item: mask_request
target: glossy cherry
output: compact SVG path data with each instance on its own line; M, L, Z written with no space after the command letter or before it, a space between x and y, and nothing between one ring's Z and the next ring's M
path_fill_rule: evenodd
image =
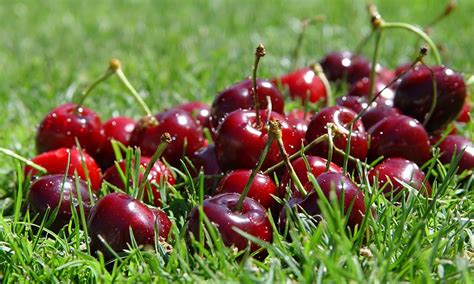
M368 145L366 132L361 120L357 120L354 125L349 139L349 131L350 124L357 115L355 112L347 108L339 106L323 108L320 112L314 115L308 127L308 130L305 137L306 142L309 143L321 136L328 133L327 123L332 123L337 131L334 135L333 141L335 146L344 151L350 138L350 149L349 154L354 157L364 161L367 155ZM309 153L315 155L326 158L328 157L328 141L323 141L309 150ZM342 165L345 157L341 154L334 152L332 161L339 165ZM349 163L350 165L354 165L353 163Z
M359 55L355 55L351 58L351 62L347 70L347 76L346 80L349 84L353 84L362 79L370 77L371 68L371 64L369 60Z
M202 168L204 175L215 175L220 173L221 171L218 164L215 149L215 144L209 144L209 145L198 150L190 156L190 160L191 160L196 170L198 171Z
M151 126L146 119L139 122L132 133L130 139L130 145L141 148L141 154L145 156L152 156L156 150L161 141L161 136L167 132L171 135L172 141L165 150L162 155L168 163L174 166L180 166L180 160L184 155L190 155L204 146L206 142L203 136L201 127L186 111L178 109L171 109L162 113L158 113L155 117L158 124L151 123Z
M311 68L305 67L294 71L283 76L272 81L278 86L280 82L283 88L287 88L290 96L293 100L297 99L301 100L302 104L305 104L306 101L313 103L326 99L326 90L324 84Z
M91 210L88 220L88 230L91 241L91 247L94 252L101 251L107 259L113 256L103 242L104 240L115 252L119 253L128 248L131 242L130 237L130 230L132 231L136 242L139 246L153 246L155 242L155 226L160 237L166 239L168 236L171 224L170 220L164 213L148 207L139 201L123 193L110 193L99 200Z
M223 193L205 200L202 205L205 216L209 219L210 223L215 225L223 241L226 246L233 246L239 250L245 250L248 246L250 241L236 232L233 228L237 228L255 237L267 242L272 242L272 229L265 210L259 203L251 198L245 197L241 211L236 211L236 207L241 194L233 193ZM199 239L199 212L196 206L191 211L188 220L189 220L188 231L197 239ZM251 242L250 249L253 252L260 247L256 244ZM205 224L201 225L206 228Z
M360 112L368 107L368 98L366 97L350 96L341 96L343 97L338 97L336 100L336 104L339 106L347 108L355 112L356 113L360 113ZM376 106L377 104L374 102L371 106L371 108Z
M91 187L94 191L98 191L100 188L102 180L102 174L101 170L93 158L84 151L80 151L74 147L72 149L62 148L44 153L34 157L31 161L45 168L48 174L65 174L67 166L68 168L68 174L72 176L76 172L79 177L85 181L89 178ZM29 166L25 166L25 175L35 176L38 171ZM68 155L69 157L69 166L68 163Z
M371 138L371 142L369 152L369 158L372 160L376 159L381 156L384 156L385 158L394 157L404 158L421 165L431 157L428 134L421 124L416 119L403 115L398 115L396 116L390 116L380 121L368 130Z
M261 204L265 209L269 209L273 208L277 204L273 196L278 196L277 188L275 184L269 176L261 173L257 173L251 185L247 196L255 200ZM218 186L216 193L237 193L241 194L253 171L249 170L236 170L230 172L221 179Z
M243 109L254 109L253 83L251 79L247 79L231 86L216 96L212 105L210 120L210 125L213 131L215 132L220 124L228 114L236 110ZM272 111L283 114L284 108L284 99L281 93L275 85L269 81L261 79L257 79L258 100L261 111L262 110L266 109L268 104L267 99L268 96L272 104Z
M315 156L309 155L305 155L305 160L302 156L298 158L291 162L296 174L302 185L306 185L310 182L308 176L309 173L312 173L316 178L320 175L325 172L332 172L343 173L343 169L337 165L331 162L327 171L326 168L327 160L323 158ZM288 172L286 172L283 177L281 182L282 188L282 192L284 192L284 189L290 181L290 177ZM292 190L293 192L292 197L300 196L300 194L293 185ZM309 167L309 171L308 171L306 163L307 162Z
M226 117L219 127L217 136L215 141L217 160L221 170L226 171L237 169L251 169L256 165L268 139L268 130L264 125L256 126L256 115L254 110L239 110L231 113ZM277 113L272 112L268 118L267 112L262 110L259 114L263 123L271 119L276 119L282 122L282 135L286 151L290 155L296 152L300 147L301 141L293 128L286 122L285 118ZM262 170L274 165L282 159L276 143L272 143L268 154L262 166Z
M427 115L430 111L433 99L433 87L432 70L434 73L434 78L436 82L437 98L436 105L430 118L425 127L429 132L446 127L449 123L457 118L465 102L467 94L466 86L462 75L444 66L435 66L430 69L424 66L417 66L416 68L408 72L401 80L397 88L394 103L397 108L406 115L416 118L419 122L424 122Z
M99 149L95 156L97 162L104 170L114 164L115 158L115 154L111 142L112 139L119 142L125 146L129 146L129 142L131 134L135 127L136 121L130 118L121 116L123 117L115 117L110 119L103 124L103 129L106 140Z
M362 115L362 121L366 129L368 129L383 119L390 116L400 115L401 113L397 108L391 107L384 105L377 105L376 107L370 108Z
M38 128L36 138L36 146L38 153L41 153L65 147L70 148L76 145L76 137L82 148L92 155L96 153L104 141L105 137L102 128L101 120L97 114L91 110L82 106L78 108L76 104L70 103L66 103L55 108L43 119Z
M189 114L203 127L209 127L209 118L211 109L210 106L202 102L196 101L192 102L190 102L181 104L177 106L175 106L176 109L180 109L185 111Z
M474 169L474 146L471 140L465 137L458 135L448 135L439 145L441 155L440 155L439 159L442 163L447 164L451 162L453 155L458 154L462 151L464 151L458 164L460 172L461 171Z
M341 52L334 52L330 53L323 58L320 63L329 81L339 81L345 79L350 85L365 77L369 77L370 73L370 62L362 56L353 54L350 52L345 51Z
M56 218L50 226L51 229L57 231L67 224L68 224L72 217L71 207L74 207L79 217L80 211L80 206L77 192L79 192L81 199L84 212L87 219L91 206L91 201L96 198L92 192L92 197L89 193L87 184L78 178L77 183L80 188L76 188L76 181L74 177L61 174L44 176L37 179L30 185L27 198L30 210L35 214L39 215L38 222L41 222L49 207L49 217L58 206L59 206Z
M310 121L311 115L310 113L306 113L302 110L295 109L288 114L286 118L289 125L295 130L297 135L298 135L299 139L303 141Z
M379 97L379 102L386 101L385 104L393 107L393 103L395 92L390 88L383 89L387 86L384 82L376 78L374 88L374 96L380 92L381 92ZM369 97L370 87L370 79L366 77L354 83L350 88L346 96Z
M155 185L160 185L164 182L168 182L171 186L175 184L175 180L173 175L170 169L164 164L160 161L156 161L151 169L150 173L147 177L147 181L150 185L151 191L152 189L153 200L150 200L149 195L145 191L144 198L145 202L154 204L156 206L161 206L160 189ZM119 171L115 165L114 165L105 171L103 179L113 185L125 191L126 187L124 184ZM142 183L143 178L143 174L151 159L147 157L141 157L140 162L140 166L142 170L140 171L138 179L138 185ZM122 161L118 163L118 164L123 174L126 175L126 161ZM129 185L133 184L132 183L132 178L130 177Z
M414 162L401 158L393 158L388 158L376 166L368 172L368 176L369 182L374 183L377 181L378 187L380 190L384 185L385 187L383 191L386 197L392 199L406 189L402 182L421 192L423 195L428 196L431 194L431 186L429 181L424 182L425 178L425 175Z

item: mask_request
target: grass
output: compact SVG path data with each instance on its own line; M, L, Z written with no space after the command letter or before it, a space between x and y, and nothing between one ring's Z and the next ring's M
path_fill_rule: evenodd
M300 65L317 61L328 51L353 48L370 29L363 1L216 1L191 1L178 4L174 1L35 1L22 1L4 1L0 8L1 25L0 30L0 101L2 108L0 116L0 146L11 149L27 157L35 156L34 143L35 129L42 117L54 106L75 99L86 83L101 75L112 57L120 58L129 77L153 111L157 112L181 102L198 99L210 102L218 91L250 74L254 46L263 41L268 53L262 61L260 71L261 77L271 77L288 71L290 55L296 41L300 18L326 14L327 22L308 29L301 51ZM183 236L187 208L168 213L174 215L172 254L159 247L154 251L143 252L135 249L114 264L108 264L87 254L80 216L63 231L56 234L32 224L32 217L24 209L28 181L22 181L21 165L9 158L0 155L0 279L7 282L63 282L103 282L122 281L191 282L208 280L214 282L326 282L473 282L473 176L462 178L454 172L454 167L444 168L435 161L425 169L438 177L433 183L434 195L428 200L412 194L400 205L394 205L376 193L378 189L362 182L361 188L367 193L367 204L375 208L377 219L367 218L365 226L359 232L346 233L340 212L329 203L324 208L326 220L318 225L304 216L294 216L289 229L291 240L275 232L273 244L266 244L269 256L262 262L224 247L218 238L211 238L212 251L194 243L195 251L189 251ZM472 74L474 53L472 48L474 1L461 1L456 12L433 30L433 40L445 46L444 61L457 70ZM85 103L105 118L122 114L138 118L143 115L117 80L113 79L100 86ZM444 8L438 0L425 1L375 1L385 19L423 25ZM389 31L384 36L380 63L392 68L413 58L417 51L416 38L404 31ZM187 183L185 189L169 197L168 205L181 204L190 196L199 201L195 190L200 186ZM373 46L369 44L362 52L371 57ZM460 130L467 134L473 133L471 124Z

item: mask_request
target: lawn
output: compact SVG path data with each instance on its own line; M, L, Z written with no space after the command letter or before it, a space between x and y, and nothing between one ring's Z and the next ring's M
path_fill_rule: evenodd
M265 43L267 56L262 59L259 73L261 77L272 78L290 71L290 58L303 18L325 15L327 21L309 27L300 50L299 66L316 62L326 53L336 50L353 50L371 28L364 1L328 1L320 0L282 1L172 1L168 0L100 1L4 1L0 7L0 71L0 146L30 158L36 155L34 142L36 127L49 110L60 104L75 100L86 85L104 72L110 58L119 58L128 77L155 113L185 101L200 100L210 104L219 91L251 74L254 49L258 43ZM414 196L401 205L395 206L379 196L372 199L378 218L369 221L364 234L348 235L337 222L315 226L310 222L301 224L291 241L276 233L274 242L268 249L269 256L263 261L243 256L225 248L196 251L187 250L184 233L185 214L176 213L172 253L135 250L121 260L107 265L87 254L84 248L85 234L73 226L66 232L53 236L38 235L23 221L28 220L20 209L24 204L25 189L18 185L17 162L5 156L0 157L0 279L15 282L50 282L54 281L95 282L124 281L191 282L208 280L214 282L343 282L456 281L468 283L473 280L474 258L473 218L474 214L473 176L462 179L448 168L445 172L437 164L434 170L440 175L434 186L440 193L428 201ZM443 46L443 61L453 69L469 74L474 74L473 24L474 1L460 0L452 15L432 29L432 39ZM104 120L113 116L126 115L139 119L143 114L115 77L100 86L84 103L99 113ZM391 1L374 1L385 20L425 25L444 9L445 0ZM391 68L410 61L417 55L417 38L406 31L390 31L384 33L380 64ZM373 52L372 41L361 52L370 58ZM462 133L469 134L473 128L472 124L460 129ZM425 62L433 63L433 57L428 55Z

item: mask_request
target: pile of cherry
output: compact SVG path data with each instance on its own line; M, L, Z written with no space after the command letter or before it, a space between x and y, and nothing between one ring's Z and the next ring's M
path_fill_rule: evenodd
M325 56L318 65L297 70L272 80L256 79L258 60L265 55L263 47L258 46L253 77L239 82L227 88L215 97L211 107L201 102L189 102L153 115L148 115L137 121L127 117L114 117L103 123L96 113L80 104L67 103L53 109L42 121L36 134L36 146L39 153L25 168L25 174L33 178L26 200L38 223L53 212L57 215L46 225L56 231L69 224L74 213L85 217L93 251L112 257L111 249L120 254L131 244L130 231L138 245L153 245L157 237L168 240L172 221L162 209L162 195L182 178L176 174L175 169L187 170L193 178L204 174L206 198L189 212L186 230L191 240L203 238L207 223L214 224L226 246L255 251L260 247L246 238L235 228L270 243L274 234L269 218L270 211L280 229L285 229L289 209L321 219L320 201L323 195L329 198L332 191L337 198L342 198L348 228L354 229L373 214L365 202L364 191L358 186L364 179L381 190L383 195L392 202L405 198L409 192L427 198L432 194L431 186L422 169L436 158L443 164L457 163L458 173L474 169L474 146L469 139L455 134L452 121L467 122L470 118L466 83L462 75L445 66L429 66L422 64L406 64L393 71L377 66L373 84L371 80L371 62L362 56L347 52L334 52ZM124 154L123 146L141 150L139 161L117 160L117 149ZM328 80L334 86L349 85L348 92L331 105ZM302 107L285 113L285 99L300 101ZM124 76L116 60L110 69ZM327 105L312 114L311 107L318 103ZM357 176L362 170L367 170L367 176ZM216 188L210 180L217 177L218 181ZM132 177L136 168L138 180ZM131 191L140 193L131 197Z

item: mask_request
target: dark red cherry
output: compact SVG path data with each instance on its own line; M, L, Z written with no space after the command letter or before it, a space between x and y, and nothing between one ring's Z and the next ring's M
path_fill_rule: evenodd
M66 169L68 168L67 174L73 176L75 172L79 177L85 181L89 179L92 190L97 192L100 188L102 180L102 172L92 157L88 155L85 151L80 151L74 147L72 149L62 148L44 153L34 157L31 161L45 168L48 174L62 174L66 173ZM29 166L25 166L25 175L29 175L32 176L38 173L35 169ZM68 155L69 157L69 166L68 163Z
M316 180L326 198L330 201L330 192L334 191L338 200L344 198L343 201L344 212L348 217L348 221L347 225L352 228L360 226L367 211L364 201L364 194L349 178L340 173L334 172L327 172L321 174ZM294 198L289 205L299 212L304 212L309 215L319 219L321 212L318 204L319 198L318 194L313 190L303 199L296 197ZM286 222L286 209L284 208L280 215L280 222L282 223ZM309 184L306 188L311 189L313 185ZM280 223L280 228L283 226Z
M354 55L350 52L345 51L341 52L333 52L326 55L320 62L325 74L330 81L338 81L344 79L347 75L347 71L351 63L352 56Z
M385 158L394 157L404 158L421 165L431 157L428 134L421 124L416 119L403 115L396 116L390 116L380 121L369 129L368 131L371 137L371 142L369 152L369 158L372 160L376 159L381 156L384 156Z
M160 185L167 181L171 185L175 185L175 180L173 175L169 168L164 164L160 161L156 161L151 169L150 173L147 177L147 180L150 184L151 190L152 190L153 200L151 200L147 192L145 192L144 197L145 202L154 204L156 206L161 206L160 189L155 185ZM126 188L121 177L120 173L115 165L114 165L105 171L103 179L113 185L123 190L127 189ZM143 179L143 174L151 159L147 157L141 157L140 162L140 166L142 170L140 171L138 181L140 185ZM122 161L118 163L123 175L126 175L126 161ZM133 184L132 183L132 173L130 173L130 178L129 185Z
M346 80L349 84L353 84L361 79L370 77L371 68L371 64L369 60L359 55L355 55L351 58L351 62L347 70L347 76Z
M453 155L458 154L462 151L464 151L458 164L460 172L461 171L474 169L474 146L471 140L465 137L458 135L448 135L439 145L441 155L440 155L439 159L442 163L447 164L451 162Z
M404 63L406 64L399 65L395 70L395 74L396 76L400 76L405 73L409 71L411 69L411 65L413 65L410 63Z
M156 150L161 141L161 136L167 132L171 135L172 141L163 153L163 156L167 162L174 166L180 166L180 160L184 155L190 155L199 149L205 146L205 142L200 125L185 111L177 109L172 109L159 113L155 116L158 122L157 125L150 125L145 121L139 122L132 133L130 139L130 145L141 148L141 154L145 156L152 156Z
M105 137L102 128L101 120L97 114L88 108L82 107L77 108L77 105L72 103L66 103L54 109L43 119L38 128L36 138L36 146L38 153L41 153L61 148L70 148L76 145L76 137L82 148L92 155L94 155L104 141Z
M431 186L429 181L424 182L425 178L425 175L414 162L401 158L388 158L376 166L368 172L368 176L369 182L373 183L377 182L379 190L384 187L385 196L390 199L396 196L406 188L403 183L408 185L421 192L423 195L428 196L431 194Z
M460 113L457 118L457 121L460 122L468 123L470 120L470 115L471 117L470 110L470 104L469 97L467 97L465 102L462 108Z
M198 171L202 168L204 175L215 175L221 172L218 164L215 149L215 144L209 144L209 145L198 150L193 154L190 158L196 170Z
M277 196L277 188L275 184L270 177L266 175L261 173L257 173L251 185L247 196L255 200L261 204L265 209L269 209L273 208L276 204L276 202L272 195ZM236 170L230 172L222 178L216 191L216 193L237 193L241 194L253 170Z
M181 104L175 107L175 108L183 110L187 112L203 127L209 127L209 117L211 109L209 105L206 104L198 101L193 101L195 102L190 102Z
M381 67L379 71L376 73L378 73L378 77L384 84L388 84L392 83L393 79L394 81L396 77L396 72L395 70L391 70L383 67Z
M210 124L213 131L215 132L220 124L228 114L236 110L243 109L254 109L253 84L251 79L247 79L231 86L216 96L212 105L210 120ZM276 86L269 81L261 79L257 79L258 98L260 109L262 110L266 109L268 104L267 97L269 97L272 104L272 111L283 114L284 108L284 98Z
M426 130L430 132L436 130L444 128L458 116L466 99L467 91L463 76L448 68L441 66L434 66L432 69L436 83L437 97L436 106L429 120L425 126ZM397 88L394 103L397 108L404 114L415 118L419 121L423 122L426 116L430 111L433 99L433 85L431 70L423 66L417 66L416 68L408 72L401 80Z
M311 68L306 67L294 71L288 74L282 76L281 78L273 80L276 85L280 82L283 87L288 89L290 97L294 100L297 99L301 100L303 105L306 101L313 103L326 99L326 90L324 84Z
M123 252L131 243L130 234L131 230L138 246L149 246L153 247L155 242L155 226L160 237L166 239L169 233L170 223L169 218L163 213L156 212L157 209L151 209L139 201L123 193L110 193L99 200L91 210L88 220L88 230L91 241L91 247L94 251L101 251L106 257L111 259L112 255L104 243L105 242L117 253Z
M354 83L350 88L346 96L368 97L370 90L370 79L366 77ZM390 88L383 89L387 86L384 82L379 79L376 79L374 87L374 96L380 92L379 101L390 101L385 103L385 104L389 105L393 105L394 95L395 97L395 92Z
M99 149L97 154L95 155L97 163L101 166L102 169L106 169L112 165L116 159L115 158L115 154L111 142L112 139L119 142L125 146L129 146L129 142L130 136L133 131L135 127L136 122L132 119L127 117L115 117L110 119L103 124L103 129L106 139L106 140Z
M205 216L209 219L210 223L215 225L223 241L226 246L233 246L239 250L243 250L247 248L249 244L249 240L236 232L233 228L237 228L257 238L267 242L272 242L272 229L265 210L258 202L250 198L246 197L243 203L242 210L237 211L236 208L241 194L233 193L223 193L205 200L202 205ZM197 206L190 211L188 230L196 239L199 239L199 212ZM256 244L251 242L250 249L253 252L260 247ZM205 228L205 224L201 225Z
M362 121L366 129L368 129L383 119L390 116L400 115L401 113L397 108L391 107L384 105L377 105L377 106L373 108L369 108L362 116Z
M316 178L323 173L326 172L326 166L327 160L323 158L315 156L309 155L305 155L306 163L304 158L300 157L291 162L296 174L300 181L302 185L306 185L309 181L308 174L312 173ZM290 181L290 177L288 172L285 172L281 182L282 186L282 192L284 192L284 189ZM343 173L343 169L337 165L331 162L329 166L328 172L334 172ZM300 194L293 185L293 196L300 196ZM308 172L306 161L309 167L309 171Z
M347 108L339 106L323 108L320 112L314 115L308 127L308 130L305 137L306 142L309 143L320 136L328 133L327 124L332 122L337 130L333 139L334 145L341 150L345 151L348 141L349 130L350 124L357 115L355 112ZM354 157L364 161L367 155L368 145L366 132L361 120L357 120L354 124L350 137L350 149L349 154ZM327 158L328 156L328 141L323 141L309 150L309 153L315 155ZM332 161L339 165L342 165L345 157L341 154L334 152ZM349 163L350 165L354 165L353 163Z
M55 219L51 225L50 228L57 231L67 224L68 224L72 217L72 213L71 208L73 207L79 216L80 212L80 206L77 193L79 192L81 198L83 210L86 217L88 216L91 206L91 200L95 199L94 194L90 195L87 184L83 181L79 179L77 181L78 188L76 188L76 181L74 177L59 174L55 175L49 175L41 177L31 183L28 193L28 203L32 212L39 215L38 223L42 221L49 207L49 217L58 206L59 206L57 214Z
M251 169L256 165L268 139L268 133L267 129L264 125L256 126L256 115L254 110L238 110L229 114L220 125L215 142L217 160L221 170L226 171L237 169ZM285 118L277 113L272 112L269 118L266 111L260 111L260 116L263 123L271 119L275 119L280 121L282 125L282 137L286 152L290 155L296 152L300 147L301 141L293 128L286 122ZM263 170L279 162L282 158L276 143L272 143L268 154L262 166Z
M339 106L347 108L355 112L355 113L359 113L363 110L367 108L368 104L368 100L367 97L349 96L341 96L343 97L338 97L336 100L336 104ZM371 108L376 106L377 104L374 102Z

